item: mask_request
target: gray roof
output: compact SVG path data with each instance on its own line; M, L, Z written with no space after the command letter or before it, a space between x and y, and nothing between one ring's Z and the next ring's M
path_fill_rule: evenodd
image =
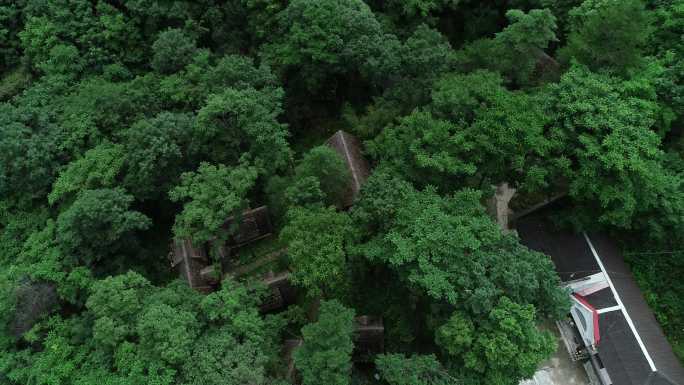
M541 211L519 220L517 224L517 229L523 244L532 249L543 252L551 257L562 280L567 281L588 276L605 270L618 297L617 299L610 288L599 291L586 297L587 301L598 310L616 306L620 301L624 306L624 310L599 312L600 341L597 347L598 355L615 385L684 385L684 369L674 353L652 311L648 305L615 243L603 234L576 234L566 231L553 231L554 227ZM590 247L593 246L596 257ZM604 267L602 271L599 260ZM630 320L635 328L629 325Z
M651 383L674 384L682 385L684 380L684 369L674 353L651 309L646 302L629 268L624 261L619 249L616 244L607 237L601 234L590 234L589 236L607 271L639 335L650 355L657 370L658 376L649 375L648 380L653 381L658 378L660 382L636 382L634 384ZM661 382L668 378L670 382Z

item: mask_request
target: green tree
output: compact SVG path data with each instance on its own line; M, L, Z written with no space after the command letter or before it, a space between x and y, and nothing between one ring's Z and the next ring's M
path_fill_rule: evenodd
M153 56L151 62L152 68L158 72L163 74L167 74L177 72L191 62L193 56L197 49L194 40L181 30L177 29L169 29L160 33L157 39L152 46Z
M382 379L391 385L439 385L458 384L459 381L451 377L442 366L435 355L415 355L411 357L407 357L401 354L384 354L376 357L375 364L381 375Z
M363 243L370 240L374 242L390 231L394 224L391 218L396 218L398 211L405 199L415 193L415 189L412 184L408 183L390 168L381 163L373 172L362 188L360 197L351 210L351 216L355 225L355 234Z
M140 349L146 354L159 357L170 365L178 365L184 362L190 357L192 346L196 342L199 325L194 314L190 312L174 308L166 304L152 304L145 306L136 323L136 332L140 339Z
M265 188L268 200L269 211L277 226L279 226L284 223L287 212L291 207L300 206L300 207L319 206L326 200L326 196L321 190L320 182L316 177L312 176L301 178L296 177L296 175L284 176L275 175L268 179Z
M532 2L534 7L545 8L551 10L558 21L559 31L567 31L567 27L569 14L570 10L580 5L584 0L533 0Z
M39 279L56 282L62 282L65 275L62 268L65 263L63 255L56 240L56 224L52 219L48 219L28 234L26 234L22 244L16 254L12 255L14 264L10 270L15 277L23 279L22 275L24 274L33 279ZM71 264L65 264L71 267Z
M55 68L49 63L55 58L50 55L56 51L52 50L57 46L77 48L82 61L91 70L97 70L102 66L119 60L125 63L139 63L143 57L144 49L139 32L132 21L123 10L105 2L92 3L88 1L80 0L66 2L60 0L46 2L39 5L31 4L24 9L24 29L18 34L25 54L37 68Z
M371 139L380 133L382 129L394 122L397 117L408 114L418 106L426 105L429 101L433 83L445 73L451 71L455 63L453 51L446 37L436 30L421 23L399 47L387 47L391 51L385 64L375 72L374 79L384 91L381 97L374 98L373 103L365 107L361 116L349 104L344 112L344 118L350 125L355 134L366 139Z
M130 239L136 231L147 229L151 223L150 219L139 212L130 209L134 197L127 194L123 189L117 188L113 189L106 189L84 190L77 196L73 204L59 215L57 222L57 240L65 256L72 256L88 262L96 262L106 256L111 255L121 248L124 239Z
M416 110L410 115L401 119L397 125L387 127L369 148L370 153L386 162L410 180L422 185L427 184L444 184L446 174L455 178L462 178L473 175L476 171L476 165L469 161L468 151L470 147L463 129L450 121L437 118L427 111Z
M317 322L302 327L303 344L294 353L295 364L302 376L302 384L307 385L329 384L334 385L346 385L350 383L351 365L351 355L353 348L352 338L354 310L346 308L336 300L321 302L319 318Z
M125 164L125 174L122 184L140 200L163 196L174 185L178 182L183 165L189 163L188 157L198 155L184 153L183 149L189 141L194 129L194 121L192 115L179 113L162 112L153 118L140 120L132 125L124 134Z
M260 300L259 293L253 289L229 279L222 281L221 289L204 297L200 305L208 320L213 323L222 325L230 331L232 335L242 341L249 341L257 345L264 343L269 333L263 319L260 317L258 307Z
M380 24L368 6L361 0L329 0L312 2L304 0L294 0L278 16L279 31L274 42L266 47L264 56L276 66L285 70L290 69L298 70L309 88L316 90L325 85L324 80L330 76L345 75L369 65L374 65L373 61L382 60L383 44L389 44L393 39L383 34Z
M243 384L247 382L257 384L271 383L267 370L278 350L276 338L279 334L277 323L270 323L260 316L257 306L258 298L252 289L231 280L224 281L222 289L206 296L201 295L180 281L176 281L165 287L156 287L137 273L128 273L95 282L87 304L87 316L94 319L90 349L94 350L93 358L77 365L80 379L96 377L90 370L100 370L100 376L125 383L139 384L180 382L191 384Z
M52 190L48 196L49 203L53 204L68 197L73 197L81 191L102 188L110 188L115 186L117 182L117 178L123 165L124 152L122 146L109 143L104 143L89 150L84 154L83 158L72 161L60 174L53 186Z
M0 5L0 47L1 45L0 54L1 59L0 71L4 72L18 63L21 56L20 45L20 41L17 34L22 30L23 26L22 20L23 4L16 2L10 2Z
M202 107L209 95L222 93L227 88L242 90L253 88L277 96L278 80L267 65L263 64L256 66L253 59L240 55L226 55L214 62L214 58L209 51L201 50L194 55L191 62L182 70L177 73L166 76L160 79L160 92L174 103L194 110Z
M95 318L93 329L93 337L100 344L112 348L129 339L135 333L135 329L131 327L144 307L146 299L153 292L154 288L147 279L133 271L126 274L110 277L95 282L91 289L91 293L86 303L87 308Z
M14 254L9 269L10 282L17 282L21 285L30 281L48 285L53 288L61 301L77 307L83 305L93 280L94 273L89 266L77 266L77 259L64 254L59 246L56 235L57 227L52 218L39 224L43 227L36 228L27 235L18 253ZM21 301L21 306L31 306L32 301Z
M330 199L322 191L319 179L315 176L300 177L294 176L293 178L278 183L285 183L281 186L285 192L276 198L284 202L287 207L296 206L302 206L319 205ZM284 186L286 183L287 187Z
M520 92L511 92L505 91L495 95L475 109L475 116L472 122L465 130L466 140L472 150L467 154L472 162L477 165L477 176L479 176L479 186L483 186L485 181L494 184L508 182L525 191L539 191L558 179L558 174L569 162L566 158L557 156L562 144L554 137L549 134L550 117L544 112L543 95L530 95Z
M533 306L516 304L506 297L502 297L484 319L473 322L465 315L456 312L436 333L436 341L454 361L450 364L463 378L479 384L506 385L514 385L526 378L531 378L537 369L538 363L547 358L556 350L554 336L549 331L539 331L535 321L535 310Z
M117 384L169 383L173 381L174 369L164 364L159 357L151 357L135 343L141 337L136 334L136 320L143 309L157 306L151 306L158 298L154 292L164 291L153 287L142 277L134 273L129 273L124 276L108 278L93 285L92 300L87 301L89 310L63 318L58 315L52 317L40 325L41 331L26 339L33 347L11 353L3 372L12 383L61 384L74 384L85 385L94 381ZM178 289L183 289L184 285L178 285L173 290L176 298L187 300ZM185 286L186 293L199 296ZM175 341L163 341L160 347ZM116 329L107 328L111 324L116 324ZM163 318L157 326L163 325Z
M655 85L658 91L660 105L664 104L670 108L673 115L673 127L681 126L684 118L684 43L680 38L684 32L684 1L680 0L658 2L656 7L653 11L654 25L659 27L654 29L647 46L647 52L651 55L656 55L660 60L648 60L645 70L634 75L649 74L649 81Z
M557 41L555 32L557 28L555 17L549 9L534 9L526 13L517 9L507 11L506 16L510 23L503 31L497 34L494 40L504 48L504 55L495 57L503 73L507 73L520 84L528 84L541 54L547 49L550 43Z
M592 70L607 69L623 75L629 70L636 67L641 63L643 50L651 32L650 18L641 0L628 0L624 1L610 0L590 0L583 3L569 12L570 31L567 44L562 51L562 55L568 58L574 58L583 64L589 66Z
M461 190L446 198L436 194L432 187L418 192L406 182L381 174L370 178L353 215L363 242L355 249L355 254L363 255L371 261L384 264L395 270L407 284L427 294L433 301L444 302L467 309L476 315L490 312L501 295L506 295L519 302L535 304L543 314L558 316L568 309L566 295L558 288L559 282L551 261L542 254L530 251L510 236L504 236L486 213L480 202L481 194L473 190Z
M559 144L555 138L547 132L550 120L543 107L544 96L529 95L521 92L512 92L503 87L501 77L488 71L477 71L467 75L447 75L435 84L432 94L432 103L430 107L436 116L455 122L466 122L465 135L469 150L468 158L475 163L480 177L480 183L485 179L495 184L504 181L513 182L525 188L532 190L545 186L549 178L568 162L563 158L556 156Z
M295 206L300 206L304 207L326 205L342 207L344 195L348 192L351 175L343 160L334 150L327 146L317 146L306 152L295 168L294 174L285 177L279 176L274 176L269 179L266 189L270 201L269 206L277 221L283 219L288 209Z
M464 72L484 68L502 73L507 80L511 81L520 86L528 86L540 82L532 76L540 58L551 43L557 41L555 32L557 28L556 19L549 9L534 9L526 13L520 10L515 9L507 11L506 16L511 23L492 39L480 39L466 45L456 56L456 61Z
M347 213L337 212L332 208L314 207L308 208L294 207L288 211L287 222L280 235L282 241L286 243L293 273L292 279L294 283L303 287L312 295L328 294L343 285L347 270L345 246L351 231L351 223Z
M266 376L265 369L267 358L262 349L251 341L241 341L225 328L220 328L215 330L211 330L199 337L195 344L193 352L186 362L183 367L183 383L190 385L240 385L247 384L262 385L271 384L270 379Z
M169 192L170 199L175 202L185 202L182 212L177 215L174 227L174 233L177 238L189 237L195 242L199 243L208 241L216 237L226 238L228 235L227 230L222 227L230 216L238 213L248 205L247 195L254 185L257 175L257 170L249 165L241 165L232 169L221 164L217 165L202 163L195 172L189 172L182 174L180 184Z
M243 90L229 88L220 93L209 97L205 106L200 109L197 116L197 129L191 144L191 151L204 154L216 162L235 163L244 156L248 156L258 168L272 172L287 165L291 156L289 146L286 139L288 135L287 126L276 120L281 112L282 90L277 89L270 92L260 91L250 88ZM243 155L243 149L247 149L247 155Z
M9 266L20 252L26 241L33 233L41 230L45 225L49 217L47 209L42 207L31 212L25 211L18 211L7 208L5 202L0 201L1 224L3 228L2 234L0 234L0 262L5 263Z
M426 17L433 12L438 12L446 8L456 9L460 2L459 0L408 0L408 1L392 0L388 1L390 7L397 8L404 15L409 17L418 16Z
M295 169L295 180L305 180L312 177L316 179L321 190L325 197L324 202L327 205L341 205L343 197L347 190L351 177L348 169L344 161L334 150L327 146L317 146L308 151Z
M87 361L92 348L85 344L80 344L73 338L77 335L73 331L74 324L60 319L55 319L50 322L50 332L41 341L51 348L39 350L32 354L28 350L12 355L8 367L3 372L11 383L33 383L43 385L53 384L64 385L73 383L74 379L81 376L82 365Z
M679 201L677 190L682 182L681 178L663 166L664 157L659 136L651 129L659 106L652 100L646 99L632 88L612 77L593 73L583 66L574 66L562 79L560 83L551 88L552 98L550 113L555 119L556 134L565 146L563 152L568 159L573 159L572 165L567 172L570 180L569 194L585 208L576 212L574 216L577 222L587 226L597 222L628 229L639 222L642 216L657 212L659 208L670 207L665 201ZM672 224L680 222L681 214L671 211L661 219Z
M49 115L42 108L29 105L33 101L28 93L20 108L7 104L0 104L0 192L5 199L12 199L16 201L30 201L37 198L42 198L49 192L50 186L56 177L61 157L64 153L54 144L58 142L58 129Z
M417 106L424 104L428 101L432 83L444 73L451 71L453 64L453 51L448 39L437 30L421 24L406 39L398 50L398 63L392 70L378 76L385 76L390 85L384 97L401 101L402 107L409 110Z
M278 14L287 7L289 1L283 0L241 0L248 11L247 23L253 36L260 42L268 40L273 31L277 30L278 20Z
M553 156L558 153L560 144L547 134L547 127L551 120L544 110L540 96L531 96L521 92L511 92L504 88L500 75L487 71L477 71L470 74L450 74L435 82L432 92L432 102L423 109L417 109L394 125L388 126L368 147L369 153L394 168L408 179L420 186L431 184L447 192L466 183L478 188L482 187L486 181L494 184L506 181L532 191L545 186L567 161Z
M664 1L657 1L653 10L655 20L653 24L659 26L652 31L649 47L655 52L664 52L670 50L677 52L680 55L684 53L684 42L681 41L680 37L684 31L684 3L680 0L668 0Z
M161 102L156 94L157 80L151 76L146 76L123 82L111 81L101 77L92 77L82 81L70 89L67 95L58 102L48 101L60 106L58 117L61 127L66 128L60 141L60 146L72 156L76 158L80 157L86 150L96 146L106 140L118 142L119 136L127 130L133 123L157 112L161 107Z
M680 300L684 294L684 282L675 278L684 271L684 253L660 254L655 259L653 254L637 252L628 254L627 260L642 291L646 300L653 310L669 341L672 345L674 353L678 356L680 360L684 360L684 302ZM639 250L648 250L647 245L640 245Z
M361 312L384 317L388 351L405 353L378 356L379 381L392 385L509 384L530 373L551 348L546 334L535 329L536 316L552 318L567 314L568 299L548 257L523 247L515 237L502 234L481 206L490 185L506 181L530 199L557 190L569 191L569 209L555 208L561 218L584 229L597 227L623 234L651 250L679 250L684 238L684 144L681 133L684 99L683 0L518 0L487 2L448 0L125 0L18 0L0 2L0 286L0 383L10 385L283 384L280 345L284 332L300 328L306 321L301 307L263 317L258 308L269 292L262 285L223 280L221 289L207 295L192 290L165 265L169 233L199 242L228 239L234 230L224 222L255 202L267 202L283 244L288 245L291 278L312 297L345 298ZM320 320L303 328L304 344L294 357L305 384L346 384L357 381L351 362L354 312L335 302L324 302ZM335 211L350 177L343 161L329 147L312 147L324 130L346 128L362 139L375 168L350 212ZM678 345L677 287L669 291L650 284L662 324ZM677 255L656 265L649 282L666 270L677 278ZM561 67L549 55L561 57Z
M49 52L49 58L45 61L37 64L41 71L48 75L58 75L75 76L83 69L84 65L78 49L72 45L59 44L51 48Z

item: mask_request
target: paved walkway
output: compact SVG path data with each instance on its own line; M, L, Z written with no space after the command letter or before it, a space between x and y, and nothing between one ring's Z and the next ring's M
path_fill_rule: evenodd
M540 368L532 379L522 381L519 385L589 385L589 381L586 373L581 363L572 361L560 336L558 329L553 323L544 326L544 328L551 331L556 338L558 347L556 351L551 358L541 363Z

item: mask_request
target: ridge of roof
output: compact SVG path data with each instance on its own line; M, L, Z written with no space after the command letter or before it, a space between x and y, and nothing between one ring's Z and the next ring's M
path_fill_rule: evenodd
M584 238L587 243L601 270L604 274L608 282L610 288L617 303L638 343L640 348L653 372L657 371L655 364L643 341L636 328L613 283L610 276L606 270L601 259L586 232L582 232Z

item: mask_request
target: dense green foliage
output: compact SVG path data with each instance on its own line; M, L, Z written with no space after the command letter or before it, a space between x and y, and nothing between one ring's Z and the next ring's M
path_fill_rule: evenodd
M366 218L380 219L383 229L374 231L376 235L359 245L357 252L374 261L379 261L398 271L409 283L418 287L434 299L443 301L476 314L488 313L503 293L518 301L535 300L545 314L561 314L565 304L562 295L556 287L560 282L554 272L550 261L523 247L514 239L502 235L499 229L486 214L479 201L480 193L473 190L461 190L448 197L437 195L433 189L416 190L408 183L386 175L377 171L367 183L366 193L352 212L359 216L359 222L370 228L375 227L371 220L364 224ZM374 232L359 228L366 234Z
M353 348L352 336L354 311L346 308L336 300L321 302L319 319L315 322L305 326L302 330L303 344L295 353L294 359L296 367L301 371L303 385L314 385L322 383L336 385L348 385L351 368L351 355Z
M329 292L344 284L346 276L346 258L345 245L352 230L349 216L345 213L338 213L332 207L328 208L317 207L309 208L296 207L288 211L288 222L281 232L280 237L288 246L288 252L293 273L293 282L305 288L310 295L318 295Z
M228 217L232 214L238 214L240 210L246 207L245 197L254 184L258 172L253 167L241 165L230 171L225 165L213 166L207 163L201 163L197 171L182 174L180 184L168 192L172 201L187 201L182 212L177 216L174 231L176 237L181 238L189 237L195 242L206 242L218 236L222 236L221 232L225 232L222 226Z
M93 283L89 290L90 294L82 314L68 319L52 318L43 326L46 330L45 342L49 348L33 355L27 352L2 358L7 381L23 383L121 383L134 384L167 383L176 377L183 383L232 384L254 383L265 384L265 366L277 351L273 338L275 324L269 324L259 316L254 295L228 281L222 290L205 297L191 290L185 284L175 283L163 288L156 287L139 274L130 273L108 278ZM43 330L34 330L39 335Z
M643 289L645 298L653 309L658 320L668 336L673 346L673 351L684 362L684 302L681 298L684 294L684 282L679 278L684 267L684 259L681 252L670 253L654 254L649 253L632 255L630 261L637 280Z
M0 385L133 384L287 384L291 379L279 350L286 337L304 340L293 355L294 367L304 384L447 385L516 385L554 350L554 341L540 324L567 313L567 297L548 257L523 246L513 234L504 234L483 208L495 185L507 181L523 203L566 192L568 197L558 224L612 233L636 254L630 259L639 282L680 357L684 357L682 266L684 243L684 0L389 0L144 0L22 0L0 2L0 264ZM273 231L269 243L284 249L264 256L212 247L213 267L228 273L210 294L191 291L170 268L167 256L173 239L191 238L195 246L238 244L243 210L268 204ZM344 159L324 141L339 128L359 136L373 171L350 208L344 208L352 176ZM360 366L351 361L360 343L354 330L354 315L382 316L385 329L385 352ZM263 314L258 307L273 293L256 284L268 270L288 269L298 302L284 311Z
M517 378L531 378L537 369L537 363L555 351L554 338L549 331L540 332L535 325L533 305L522 306L514 303L506 297L502 297L480 324L474 324L463 314L455 313L436 331L436 343L451 356L463 360L457 363L451 362L450 364L458 367L457 371L464 373L464 377L480 381L484 378L486 384L509 384L511 374Z
M437 358L433 355L422 356L418 355L409 358L399 354L385 354L377 357L375 362L378 370L381 373L382 379L391 385L442 385L453 384L456 382L441 366Z
M562 54L569 58L575 59L593 69L609 68L619 73L624 73L636 67L642 59L642 53L650 32L650 21L643 2L639 0L614 1L610 0L590 0L569 11L569 30L567 46L563 48Z

